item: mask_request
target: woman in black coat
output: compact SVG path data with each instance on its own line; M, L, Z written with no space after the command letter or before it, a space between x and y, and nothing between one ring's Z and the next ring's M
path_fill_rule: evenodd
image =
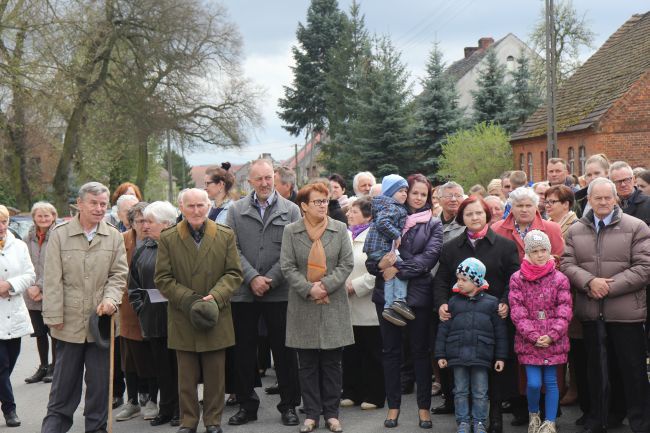
M402 360L402 347L403 329L385 320L382 316L384 305L384 278L397 278L408 281L406 302L415 314L415 320L406 321L406 330L409 337L417 387L417 401L419 412L419 424L421 428L432 428L429 409L431 404L431 363L430 358L433 299L431 270L437 262L442 248L442 225L439 219L431 217L431 185L424 175L415 174L408 178L409 189L406 203L409 214L406 225L414 224L403 234L399 250L402 262L395 263L395 254L389 253L379 263L369 259L366 263L367 270L376 277L372 300L375 304L380 324L386 395L389 411L383 426L390 428L397 426L401 401L400 367Z
M438 269L433 283L434 303L441 320L448 320L447 300L452 296L452 288L456 280L456 268L465 259L471 257L477 258L485 264L486 268L485 278L490 285L487 293L499 299L499 315L507 321L510 359L506 360L504 372L499 373L491 372L489 391L490 391L490 433L502 433L502 417L500 407L502 401L519 397L516 358L514 354L514 328L509 318L508 297L510 276L520 268L516 243L496 234L490 229L488 223L491 219L491 211L482 198L472 196L463 201L456 217L457 223L466 226L466 230L443 246Z

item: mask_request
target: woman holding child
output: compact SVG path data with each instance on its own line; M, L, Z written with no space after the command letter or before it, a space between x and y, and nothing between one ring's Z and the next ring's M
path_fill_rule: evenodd
M431 364L430 360L431 338L431 310L433 306L433 293L431 289L431 270L438 260L442 246L442 226L440 220L431 218L431 184L425 176L416 174L409 177L406 204L408 215L402 232L399 250L400 262L392 251L379 261L368 259L366 265L369 272L376 276L373 298L379 319L382 337L384 373L388 411L384 426L390 429L397 426L400 413L401 398L400 371L403 329L383 316L385 310L384 287L385 281L396 277L407 283L406 304L413 313L414 319L405 321L405 327L410 339L412 355L417 386L417 401L419 412L419 427L428 429L432 427L429 409L431 404Z
M498 299L498 315L503 320L507 320L509 310L508 303L509 278L520 268L517 248L514 242L496 234L488 225L491 218L491 210L482 198L473 196L462 201L456 218L457 222L466 227L464 232L444 245L440 258L440 265L433 283L435 306L439 313L440 320L444 322L450 318L448 302L452 294L452 288L457 280L457 267L467 258L478 258L486 267L485 279L489 286L486 293ZM513 363L514 327L507 321L510 358L505 360L504 372L490 374L489 394L490 398L489 429L490 433L501 433L502 426L501 402L518 396L518 388L517 371Z

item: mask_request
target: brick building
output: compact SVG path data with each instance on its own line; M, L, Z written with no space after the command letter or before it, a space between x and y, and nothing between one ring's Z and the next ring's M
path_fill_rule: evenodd
M556 119L557 123L559 156L567 161L572 172L579 175L584 174L584 163L589 156L598 153L605 153L610 160L627 160L633 167L642 166L650 168L650 12L634 15L613 34L596 53L591 56L558 90ZM530 179L537 181L545 179L547 155L546 148L547 118L546 107L540 107L511 137L515 168L525 171Z

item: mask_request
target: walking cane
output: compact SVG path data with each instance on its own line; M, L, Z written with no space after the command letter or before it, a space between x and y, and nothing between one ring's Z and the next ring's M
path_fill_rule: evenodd
M112 415L113 385L114 363L114 354L115 346L114 348L115 332L115 314L112 314L110 321L110 329L109 370L109 380L108 403L107 432L112 433Z

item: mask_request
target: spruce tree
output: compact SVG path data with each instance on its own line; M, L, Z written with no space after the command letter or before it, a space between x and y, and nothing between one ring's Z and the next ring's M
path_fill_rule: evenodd
M531 63L522 50L518 58L516 59L518 66L516 70L511 72L512 80L510 84L511 89L508 116L508 121L506 129L511 133L517 130L525 121L540 105L542 101L539 91L535 87L532 78L529 64Z
M462 112L458 105L458 96L453 79L444 72L445 65L442 60L443 55L436 42L428 58L426 69L427 75L421 82L423 90L416 100L416 144L422 163L421 172L430 177L435 177L438 169L438 160L441 154L441 145L447 135L457 130L462 122Z
M506 66L499 63L494 49L488 49L484 68L480 71L477 80L478 90L472 92L473 96L474 121L478 123L483 122L493 123L502 125L507 123L508 117L508 108L509 88L505 82Z
M277 115L285 122L284 128L293 135L297 136L304 132L308 135L315 131L323 131L327 125L327 119L325 98L327 86L326 78L330 68L330 51L338 44L347 18L339 9L337 0L312 0L307 12L307 26L299 23L296 35L299 45L292 48L295 65L292 69L294 73L293 85L284 87L285 97L279 100L280 110Z

